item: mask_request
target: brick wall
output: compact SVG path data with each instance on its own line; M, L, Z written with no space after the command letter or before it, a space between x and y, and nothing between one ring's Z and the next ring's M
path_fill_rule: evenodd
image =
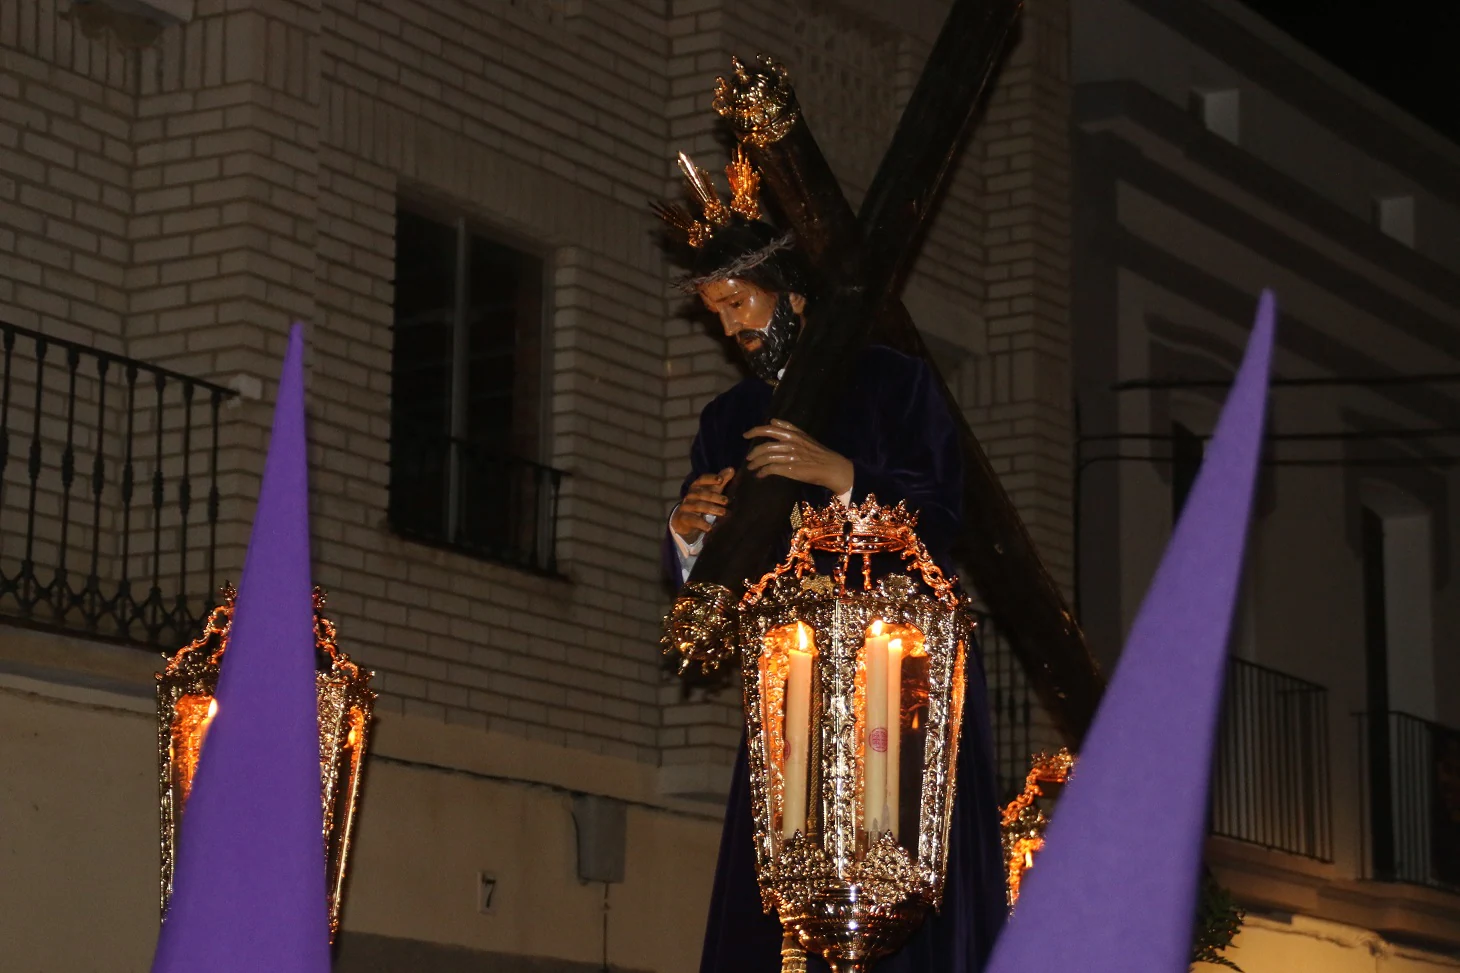
M1072 580L1070 459L1072 447L1068 310L1070 157L1069 153L1068 0L1036 0L1025 6L1020 40L1006 60L977 138L985 190L983 239L988 353L979 363L966 405L980 436L1047 565L1070 597Z
M658 573L658 543L701 407L738 374L721 344L672 289L645 201L680 191L671 155L682 147L718 170L725 148L707 102L730 53L768 52L791 65L806 114L854 203L866 189L933 38L848 6L653 0L274 0L197 2L194 19L138 52L86 39L46 1L20 0L0 11L0 253L15 269L0 275L0 316L230 385L244 393L223 411L221 572L237 572L257 483L276 367L290 321L307 321L316 571L351 651L379 672L383 712L408 712L675 768L725 764L739 734L735 699L685 700L661 676L656 636L667 594ZM566 471L559 520L560 579L535 575L404 541L386 525L394 214L398 198L444 205L544 256L549 268L549 464ZM1065 325L1063 0L1035 4L980 136L961 156L907 290L921 321L956 347L954 382L1058 570L1067 569L1066 473L1054 461L1067 437Z
M70 22L58 21L53 4L7 3L0 12L0 250L6 270L0 277L0 305L11 323L117 350L126 312L125 276L130 258L127 221L131 210L131 122L136 107L125 85L128 60L104 44L86 39Z
M1068 0L1032 0L1024 7L1019 40L1006 57L975 143L983 179L982 209L985 353L965 365L960 384L965 411L1046 564L1068 600L1073 600L1072 454L1073 450L1069 305L1070 270L1069 13ZM1058 747L1060 740L1047 714L1035 707L1032 740L1035 749ZM1021 670L1001 666L1012 686L1025 683Z

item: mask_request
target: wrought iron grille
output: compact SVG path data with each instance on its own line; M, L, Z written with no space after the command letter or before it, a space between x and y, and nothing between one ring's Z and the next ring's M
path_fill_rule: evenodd
M191 640L216 591L220 406L233 391L169 370L0 322L3 372L0 376L0 612L31 623L172 648Z
M1367 877L1383 881L1411 883L1460 892L1460 730L1398 712L1358 715L1361 764L1364 770L1364 810Z
M1211 833L1323 861L1332 861L1332 828L1329 767L1328 696L1325 687L1240 659L1231 660L1212 788Z
M1035 703L1028 677L993 616L979 615L977 635L986 673L995 767L1001 802L1006 802L1021 792L1035 753Z
M452 548L482 558L545 574L557 574L556 547L558 507L563 471L440 434L419 433L398 438L393 444L390 495L390 520L394 531L421 542Z

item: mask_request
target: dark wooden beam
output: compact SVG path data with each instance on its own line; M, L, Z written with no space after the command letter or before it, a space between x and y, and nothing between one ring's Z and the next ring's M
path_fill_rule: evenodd
M1022 8L1022 0L955 0L863 201L857 220L863 265L868 290L895 289L915 253L915 245L936 200L940 197L946 171L971 128Z

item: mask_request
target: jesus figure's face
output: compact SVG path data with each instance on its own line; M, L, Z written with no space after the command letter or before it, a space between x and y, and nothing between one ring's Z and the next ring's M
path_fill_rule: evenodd
M698 288L699 296L708 310L717 316L726 336L736 341L742 352L748 356L756 354L764 343L764 333L772 321L780 295L741 278L731 278L707 282ZM805 298L798 294L789 294L788 301L792 310L797 317L804 311Z
M740 277L703 283L699 288L700 297L708 309L717 315L726 335L735 341L750 371L764 381L775 384L785 369L800 333L805 300L801 295L771 292Z

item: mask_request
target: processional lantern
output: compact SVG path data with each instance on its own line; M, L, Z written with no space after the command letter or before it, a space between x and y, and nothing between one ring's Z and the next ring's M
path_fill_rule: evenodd
M1066 748L1062 748L1052 755L1041 753L1034 756L1022 792L1001 810L1001 839L1005 857L1007 906L1012 911L1019 897L1024 874L1034 866L1034 856L1043 848L1048 820L1045 810L1038 805L1037 800L1054 796L1047 788L1062 788L1069 780L1073 772L1076 757Z
M313 594L318 703L323 836L327 858L328 911L331 941L338 932L347 866L359 804L362 773L376 693L368 686L374 673L360 668L338 647L336 627L322 613L326 598L318 587ZM223 656L228 645L237 591L230 586L223 590L223 602L211 612L198 639L173 654L157 681L161 874L160 879L161 910L165 918L172 889L180 825L207 733L219 705L215 695Z
M820 954L836 971L862 971L903 944L943 895L964 690L964 662L973 621L913 530L916 518L903 507L881 508L871 496L859 506L800 507L793 519L795 530L787 558L750 587L723 625L726 590L682 596L668 622L667 646L689 662L716 667L738 654L743 683L757 871L764 909L777 913L785 929L784 968L804 966L804 950Z

